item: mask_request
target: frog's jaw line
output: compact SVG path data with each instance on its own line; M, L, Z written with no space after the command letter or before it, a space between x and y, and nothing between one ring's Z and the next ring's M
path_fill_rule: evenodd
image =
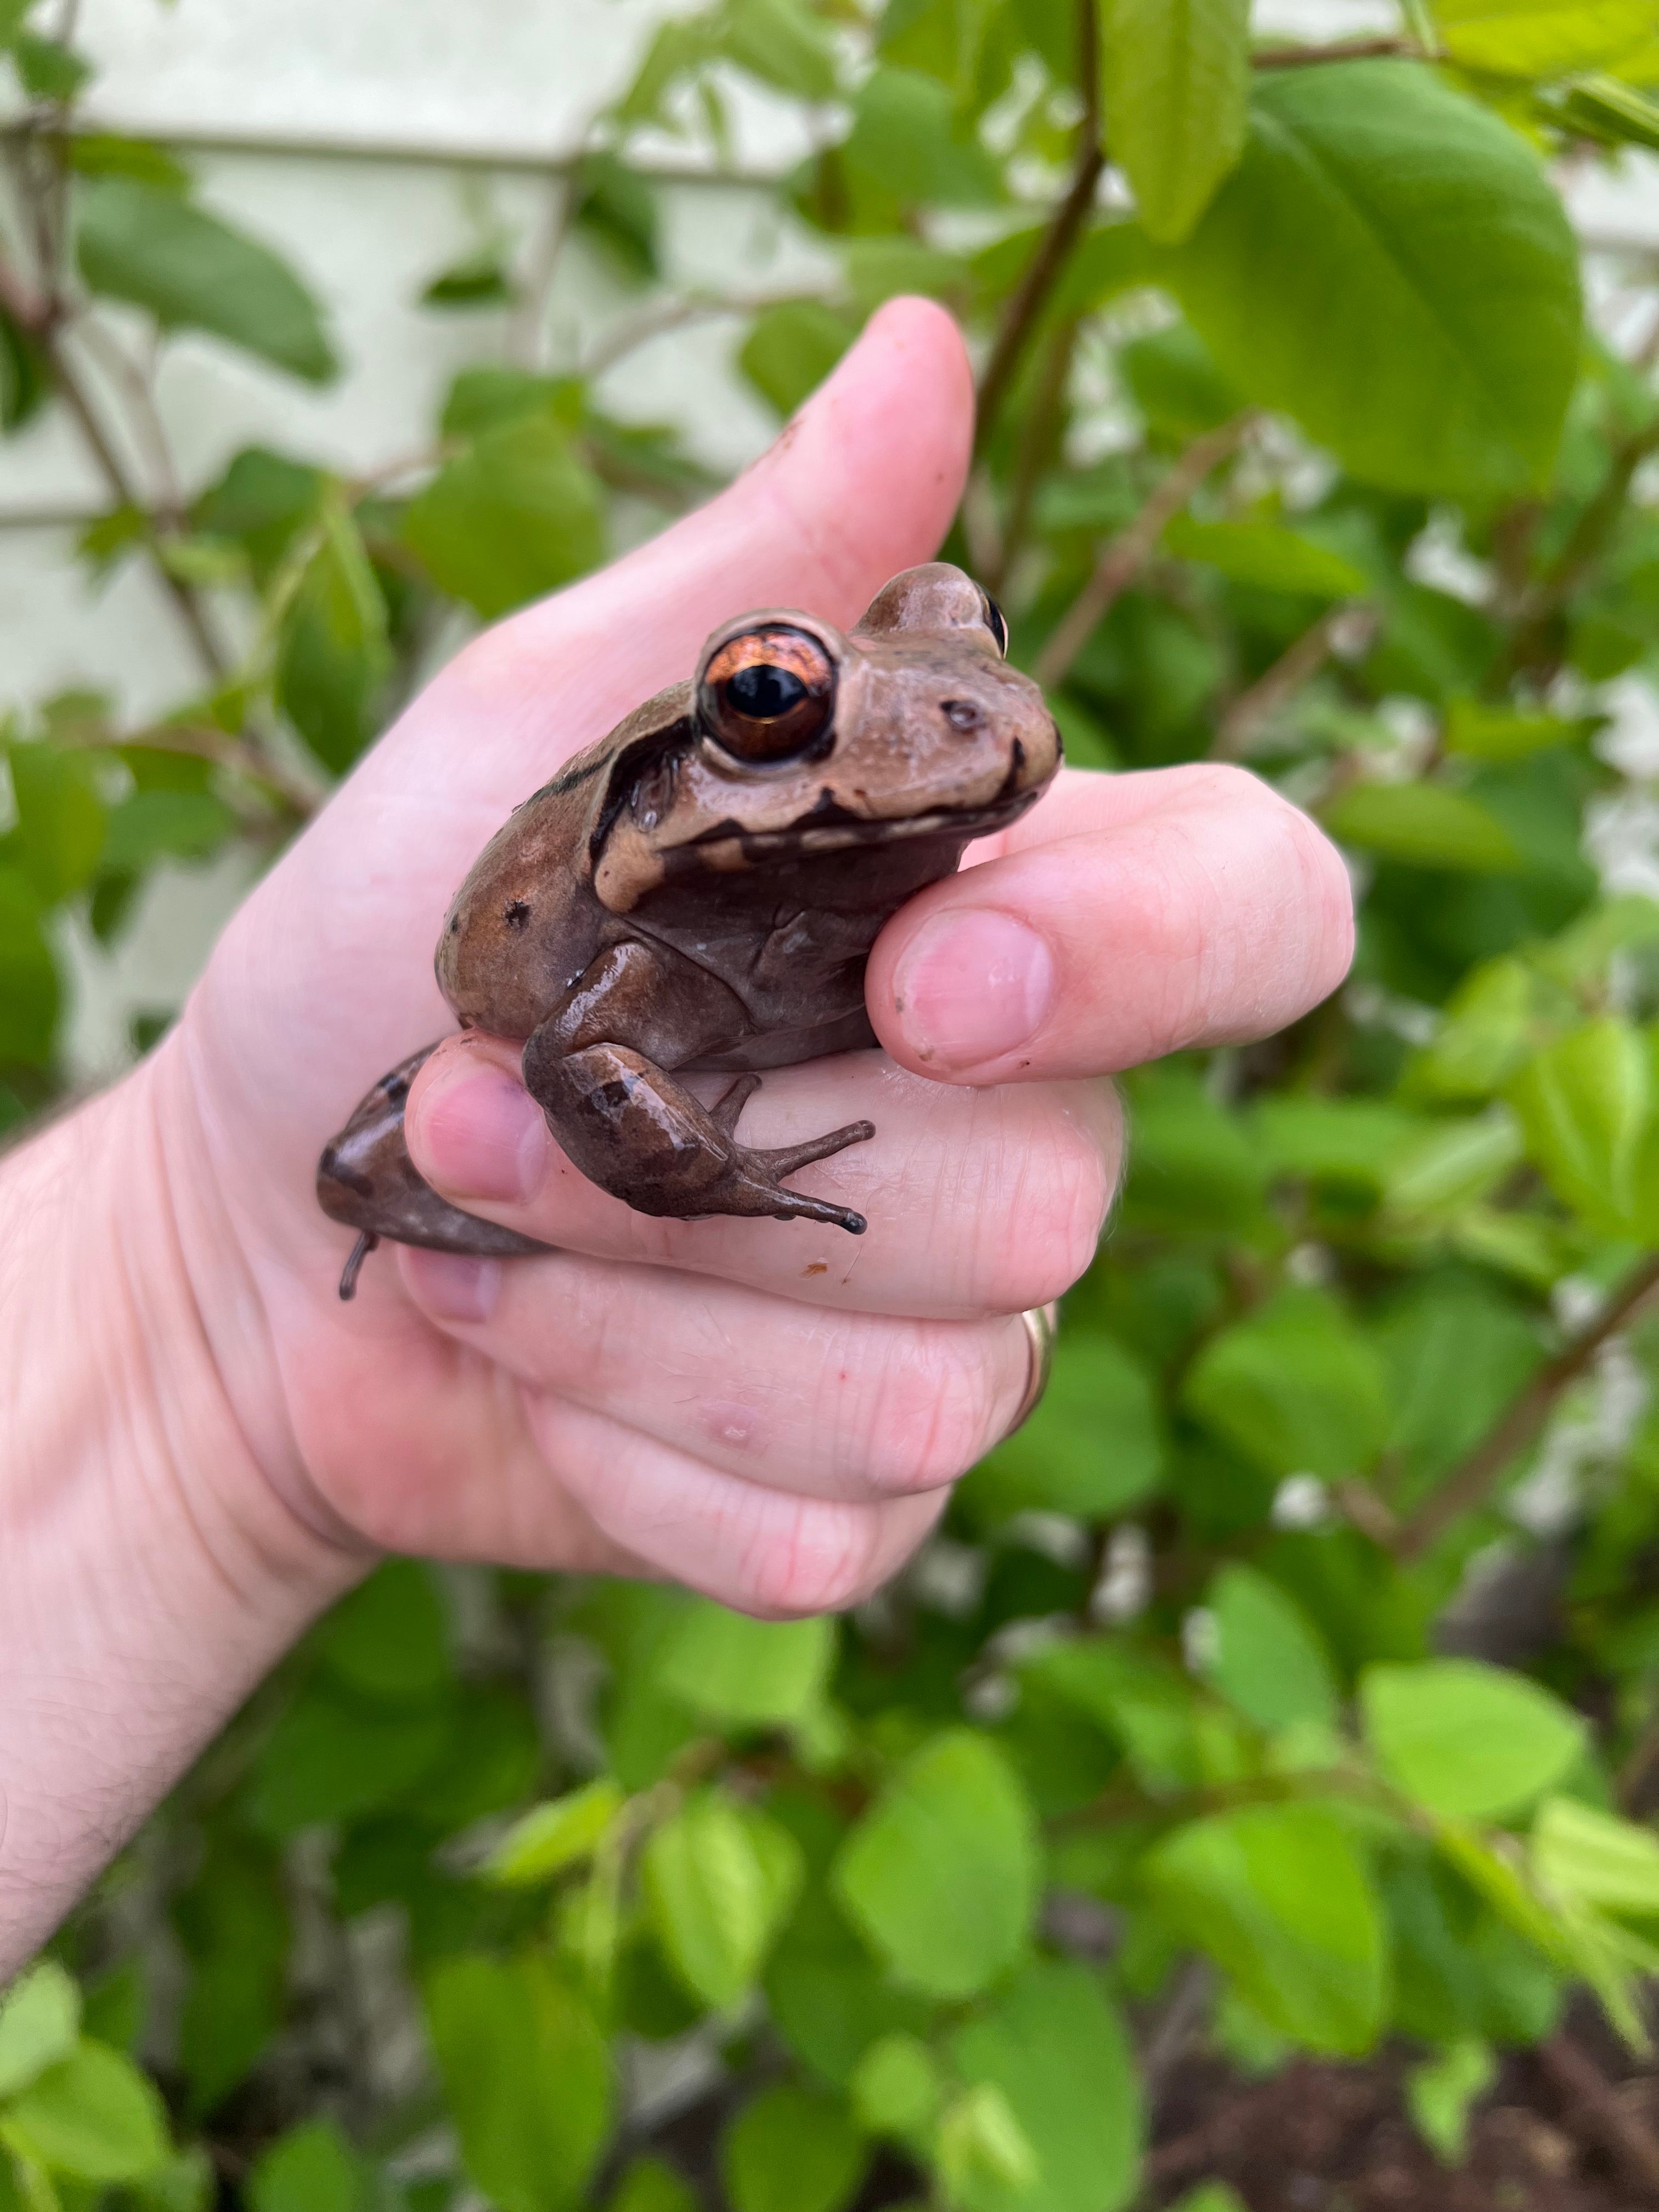
M1010 799L975 809L939 809L926 814L890 817L875 817L805 828L798 823L778 830L752 830L737 823L721 824L683 844L665 848L662 856L667 872L675 874L702 866L714 872L731 872L779 855L823 856L866 846L884 846L925 837L959 837L965 842L1003 830L1022 816L1042 794L1042 787L1033 786Z

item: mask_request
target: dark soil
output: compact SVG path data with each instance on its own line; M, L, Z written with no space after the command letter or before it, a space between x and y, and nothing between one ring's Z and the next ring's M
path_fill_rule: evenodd
M1253 2212L1659 2212L1659 2171L1645 2162L1659 2157L1659 2074L1631 2071L1631 2063L1610 2053L1593 2033L1573 2040L1563 2060L1531 2055L1512 2058L1472 2118L1468 2160L1458 2172L1443 2168L1413 2130L1404 2111L1401 2063L1386 2060L1358 2067L1301 2062L1270 2081L1243 2084L1208 2059L1189 2059L1175 2072L1163 2101L1150 2166L1149 2207L1170 2207L1202 2180L1229 2182Z

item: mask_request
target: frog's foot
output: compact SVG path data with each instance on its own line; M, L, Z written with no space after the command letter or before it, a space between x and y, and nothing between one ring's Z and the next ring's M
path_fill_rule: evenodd
M668 1073L629 1047L602 1043L578 1052L563 1053L544 1028L531 1039L523 1058L526 1085L544 1109L550 1129L572 1162L587 1177L641 1212L683 1219L725 1215L812 1219L860 1235L868 1224L853 1210L784 1188L781 1178L875 1134L872 1123L860 1121L802 1145L770 1149L744 1146L734 1136L738 1117L759 1084L752 1074L738 1078L713 1109L706 1109Z
M514 1231L465 1213L443 1199L417 1173L404 1141L404 1111L412 1079L434 1047L429 1046L394 1068L364 1097L343 1129L325 1146L318 1164L316 1188L321 1209L333 1219L361 1232L340 1278L339 1297L348 1301L354 1297L362 1262L382 1239L475 1256L507 1256L530 1254L548 1249Z

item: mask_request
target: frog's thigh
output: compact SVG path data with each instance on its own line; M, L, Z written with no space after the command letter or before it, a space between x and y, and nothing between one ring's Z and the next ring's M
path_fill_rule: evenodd
M629 1045L663 1067L678 1066L741 1041L748 1028L748 1014L739 997L714 975L669 948L636 940L611 946L596 957L535 1033L532 1043L539 1061L552 1053L571 1054L601 1042ZM531 1053L526 1048L525 1079L534 1092L530 1073Z
M683 1215L705 1211L707 1192L727 1170L730 1148L718 1123L665 1070L739 1041L746 1026L746 1012L737 995L716 977L668 948L635 941L611 946L596 957L526 1045L523 1076L568 1157L587 1177L641 1211Z
M781 1188L779 1177L872 1133L869 1123L856 1124L806 1145L769 1152L755 1152L736 1141L733 1125L753 1079L741 1079L720 1106L708 1110L659 1062L659 1056L682 1063L739 1041L743 1031L742 1004L719 981L667 951L632 945L613 948L593 963L524 1048L523 1077L568 1158L588 1179L641 1212L685 1219L718 1213L818 1218L861 1231L862 1219L844 1209Z

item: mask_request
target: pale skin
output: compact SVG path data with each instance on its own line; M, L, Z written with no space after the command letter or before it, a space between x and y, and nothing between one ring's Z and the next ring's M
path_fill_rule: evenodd
M1346 873L1316 827L1243 770L1206 766L1108 778L1067 771L1028 817L898 915L871 957L866 996L884 1050L769 1073L743 1124L747 1142L775 1146L868 1115L878 1136L806 1172L802 1183L869 1215L862 1240L806 1223L647 1218L574 1174L518 1082L518 1046L487 1037L446 1044L422 1070L408 1108L413 1157L446 1197L562 1248L548 1258L495 1263L389 1248L371 1259L354 1306L334 1295L348 1237L314 1206L317 1149L371 1080L451 1023L428 959L454 886L514 805L642 698L684 674L714 623L755 605L795 605L848 624L890 574L933 556L961 493L971 438L972 382L957 332L935 307L894 302L770 452L721 498L610 569L496 627L461 653L390 732L234 919L175 1030L132 1076L25 1145L0 1168L0 1390L9 1413L0 1506L0 1979L26 1959L287 1645L384 1552L673 1577L740 1609L783 1618L853 1605L896 1571L938 1518L951 1483L1005 1431L1027 1381L1022 1310L1061 1294L1090 1262L1116 1184L1122 1135L1110 1074L1177 1048L1257 1038L1294 1020L1337 986L1352 953Z

